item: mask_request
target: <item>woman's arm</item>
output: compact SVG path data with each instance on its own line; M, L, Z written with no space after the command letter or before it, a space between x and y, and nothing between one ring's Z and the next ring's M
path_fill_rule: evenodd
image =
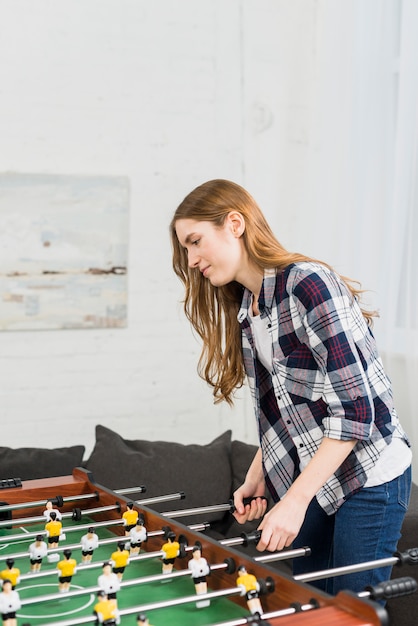
M279 550L289 546L298 534L304 520L308 506L314 496L344 461L353 449L357 442L356 440L343 441L336 439L324 438L315 454L287 492L284 498L279 502L266 514L259 527L262 531L261 538L257 546L258 551L268 550L273 551Z
M234 493L234 502L235 510L234 515L239 523L244 523L256 519L260 519L265 513L267 506L267 502L263 497L265 493L265 486L264 475L262 465L262 452L259 448L254 458L246 475L245 482ZM249 504L243 504L244 498L256 498Z

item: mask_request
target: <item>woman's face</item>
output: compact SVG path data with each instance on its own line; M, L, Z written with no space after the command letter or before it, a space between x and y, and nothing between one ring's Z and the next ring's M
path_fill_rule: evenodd
M178 219L175 226L177 236L180 244L187 252L189 267L199 269L203 276L209 280L213 286L222 286L234 281L242 282L240 278L246 256L244 245L241 236L245 228L242 217L237 213L230 213L225 220L223 226L219 227L208 221L200 221L192 219Z

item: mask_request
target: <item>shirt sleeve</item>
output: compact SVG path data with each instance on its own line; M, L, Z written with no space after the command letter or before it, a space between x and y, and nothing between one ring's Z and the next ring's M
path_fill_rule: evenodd
M357 302L342 281L336 274L324 267L315 266L315 270L308 272L301 270L296 271L296 279L290 294L291 313L299 339L309 347L319 371L323 385L323 399L327 406L328 416L323 420L324 436L345 441L351 439L366 440L370 438L374 421L374 405L367 373L368 362L370 358L366 348L371 334Z

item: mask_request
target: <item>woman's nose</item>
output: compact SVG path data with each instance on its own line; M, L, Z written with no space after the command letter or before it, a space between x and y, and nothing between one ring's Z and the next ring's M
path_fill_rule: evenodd
M198 266L199 262L199 257L196 251L192 249L191 248L188 252L188 264L190 268L193 268Z

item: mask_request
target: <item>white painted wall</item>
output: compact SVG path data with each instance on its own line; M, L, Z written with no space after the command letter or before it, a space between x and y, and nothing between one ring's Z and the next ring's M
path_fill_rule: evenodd
M94 443L94 427L99 422L131 438L172 439L185 442L206 442L231 427L234 437L255 442L256 434L251 410L245 398L237 403L235 410L213 405L211 392L195 373L199 349L181 310L182 287L172 272L168 224L177 205L194 186L213 177L230 178L248 187L271 214L280 198L292 206L298 197L296 173L303 164L306 99L309 91L310 46L313 34L315 4L272 0L256 1L128 0L0 0L0 172L120 175L130 178L129 324L126 330L2 332L0 336L1 421L3 425L1 443L12 447L37 445L51 447L84 442L88 455Z
M181 310L182 287L172 272L168 224L177 205L194 186L214 177L229 178L247 187L263 208L280 240L288 247L317 255L322 242L313 241L304 229L301 210L307 200L304 182L307 178L312 118L311 101L316 69L316 42L321 5L313 0L152 0L0 0L0 172L118 175L130 178L129 320L127 329L5 332L0 333L1 445L53 447L83 443L88 457L94 444L94 428L99 422L129 438L160 439L205 443L231 427L234 438L256 442L255 423L244 389L233 411L227 405L213 406L211 392L197 376L196 369L200 349ZM335 241L329 251L339 250ZM321 254L332 264L332 256Z

